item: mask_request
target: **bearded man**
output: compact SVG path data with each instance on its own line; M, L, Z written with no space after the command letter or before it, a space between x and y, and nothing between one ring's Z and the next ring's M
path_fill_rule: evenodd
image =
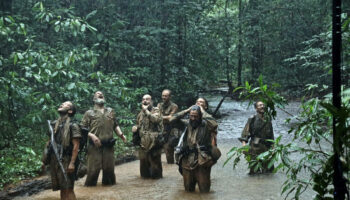
M191 192L195 191L196 182L199 188L200 192L209 192L211 183L210 178L211 168L219 158L221 154L215 144L215 135L214 134L217 129L217 123L213 118L209 117L204 118L203 116L209 116L201 106L195 105L188 109L174 115L170 121L181 119L189 112L189 122L181 141L181 149L176 154L180 172L183 177L185 190Z
M265 106L262 101L258 101L254 103L256 114L249 118L242 132L241 138L239 139L244 147L249 141L249 149L248 154L251 160L256 160L257 156L262 153L268 151L272 146L272 142L266 140L269 139L274 139L273 129L271 121L265 118L264 114L265 112ZM267 162L262 162L262 169L260 172L264 173L268 173L273 171L274 167L268 168ZM250 169L249 174L251 175L255 174L260 171L254 171L254 165Z
M114 148L115 140L113 136L113 131L126 143L126 139L121 130L118 124L115 112L112 108L104 106L106 101L104 96L101 91L97 91L94 95L93 100L94 104L94 108L90 110L86 111L81 122L81 126L89 130L88 136L89 140L87 148L87 177L85 182L85 186L96 186L98 177L101 169L103 174L102 177L102 185L112 185L116 183L114 168L115 163L114 160Z
M153 107L153 103L152 98L149 94L145 94L142 99L142 109L137 116L136 125L132 127L132 132L140 137L140 147L139 151L140 167L140 173L142 178L151 178L155 179L162 178L161 150L161 144L159 144L159 138L163 132L163 123L161 115L157 107Z
M81 131L78 124L74 122L73 118L76 112L76 108L71 101L67 101L62 103L57 110L60 116L57 120L51 122L50 126L52 126L54 137L54 141L56 144L59 160L55 157L53 150L48 150L45 154L44 152L45 157L43 159L43 169L46 164L50 164L50 171L52 183L52 187L53 191L60 190L60 196L62 200L75 200L76 198L74 191L74 183L76 179L76 171L77 159L79 147L79 143L81 136ZM61 162L63 167L64 171L60 168L59 162ZM53 148L53 147L48 147L45 149ZM49 142L46 144L49 145Z

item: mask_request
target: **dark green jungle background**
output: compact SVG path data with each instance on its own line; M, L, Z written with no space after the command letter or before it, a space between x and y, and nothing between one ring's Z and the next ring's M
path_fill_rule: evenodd
M199 91L205 91L218 86L227 86L231 91L247 81L254 85L260 73L268 85L279 84L278 92L288 98L300 98L308 87L319 87L315 95L323 95L330 92L331 76L331 1L323 0L119 0L1 0L0 6L0 188L24 178L36 176L40 170L42 149L47 138L46 120L57 118L56 110L60 103L67 100L73 100L78 105L78 121L87 109L92 106L92 95L97 89L104 92L109 106L116 110L123 132L131 138L130 127L137 112L142 94L149 93L154 96L155 102L159 102L162 89L168 88L173 91L174 101L181 106L191 105ZM350 1L343 1L343 86L348 87L350 83L350 39L349 32ZM116 155L128 149L124 144L118 144Z

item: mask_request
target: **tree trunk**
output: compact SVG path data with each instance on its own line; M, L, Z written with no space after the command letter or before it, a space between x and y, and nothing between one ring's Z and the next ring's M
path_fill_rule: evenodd
M225 60L226 70L226 74L228 89L229 87L228 93L232 93L233 89L232 82L232 78L230 72L231 72L230 67L229 60L229 53L230 41L228 26L227 22L228 22L227 10L228 6L228 1L230 0L226 0L225 5L225 32L226 36L225 47L226 53Z
M242 52L241 53L242 49L242 0L239 0L239 8L238 25L238 58L237 75L237 85L240 86L242 85Z
M1 0L0 3L0 9L3 13L12 14L12 0Z
M333 17L332 40L332 64L333 100L333 104L339 111L341 108L341 72L340 68L341 64L341 49L342 45L341 24L341 0L333 0ZM337 124L340 122L339 116L333 115L333 147L334 155L333 164L334 172L333 176L334 194L334 200L344 200L346 194L349 195L349 193L346 184L346 180L343 174L342 164L340 158L343 152L343 143L341 139L343 135L347 133L343 131L343 128L337 128Z
M166 33L162 32L160 35L160 54L159 52L160 58L160 74L159 79L160 77L160 82L161 86L164 86L166 84L165 80L166 82L165 76L166 78L166 68L168 51L167 44L167 38ZM162 0L161 3L161 29L164 30L166 29L166 25L168 21L168 16L167 7L164 0Z

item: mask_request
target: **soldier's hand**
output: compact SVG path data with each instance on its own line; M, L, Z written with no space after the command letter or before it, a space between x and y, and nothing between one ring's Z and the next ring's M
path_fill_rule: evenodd
M101 146L101 142L99 138L95 136L94 135L92 139L96 147L100 147Z
M137 126L133 126L132 129L133 134L134 133L137 132L137 128L138 130Z
M171 117L170 115L168 116L163 116L162 119L163 117L163 121L169 122L169 121Z
M74 172L75 168L75 167L74 163L70 163L67 170L67 173L71 173Z
M199 105L201 112L204 113L205 112L204 108L200 105Z
M142 110L146 111L147 110L149 105L146 105L142 104Z
M242 145L245 146L246 146L246 142L244 141L242 141Z
M127 141L125 135L122 135L121 138L125 144Z

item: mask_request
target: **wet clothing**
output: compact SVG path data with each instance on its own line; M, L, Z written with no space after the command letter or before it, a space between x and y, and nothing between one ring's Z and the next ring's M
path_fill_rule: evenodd
M180 127L181 126L175 123L171 123L167 120L163 120L164 132L166 138L166 142L163 147L166 155L167 163L170 164L174 164L174 148L178 142L178 140L181 134ZM159 103L157 106L159 109L162 116L167 116L175 114L178 108L178 106L174 103L170 101L167 103Z
M156 179L158 178L162 178L162 173L161 154L161 148L157 148L159 149L154 149L150 151L146 151L142 149L139 149L140 169L140 173L141 177L146 178L152 178Z
M100 140L103 145L97 148L89 138L87 149L87 177L85 183L86 186L96 186L100 170L102 169L103 173L102 184L105 185L112 185L116 183L114 169L115 162L114 161L114 149L113 145L104 145L108 143L113 139L113 134L115 130L118 125L116 115L113 109L106 107L103 113L100 110L96 109L86 111L83 117L81 124L82 127L89 129L89 132L97 136Z
M196 183L198 183L198 185L200 192L209 192L210 190L211 183L210 179L211 167L198 167L197 169L191 170L183 169L182 176L183 174L184 186L186 191L190 192L194 192L195 190Z
M71 173L67 173L68 166L71 160L73 148L72 139L81 139L81 131L78 124L74 122L69 118L65 119L59 119L52 122L51 125L54 131L54 138L57 145L58 154L61 157L62 163L67 175L67 183L64 177L63 173L55 156L53 151L51 152L50 159L50 169L52 183L52 187L53 191L59 190L72 189L74 188L74 182L76 178L75 172ZM66 141L67 143L63 145L63 141Z
M141 139L139 152L140 166L140 171L141 177L146 178L162 178L161 151L161 147L158 143L158 138L163 132L163 121L160 113L158 107L152 107L150 114L147 114L143 111L140 112L137 117L136 124L138 133Z
M208 118L209 115L206 113L202 114L207 118L203 118L199 126L195 128L189 123L183 139L182 153L179 155L178 162L180 168L184 179L184 185L186 191L194 191L195 185L197 182L199 187L200 192L209 192L210 188L210 176L211 168L215 163L217 161L212 158L211 151L216 130L218 125L213 118ZM174 118L180 118L184 116L185 112L186 111L182 111L174 116Z
M271 148L272 144L271 142L266 141L266 139L274 139L273 130L272 124L271 121L265 121L257 114L249 118L242 132L241 138L238 139L242 142L243 140L247 143L249 142L250 147L248 153L251 157L251 160L255 160L258 155L264 152L269 150ZM267 167L267 163L262 163L263 167L262 172L271 172L273 169L273 167L269 169ZM253 168L253 166L250 170L250 173L254 173Z

